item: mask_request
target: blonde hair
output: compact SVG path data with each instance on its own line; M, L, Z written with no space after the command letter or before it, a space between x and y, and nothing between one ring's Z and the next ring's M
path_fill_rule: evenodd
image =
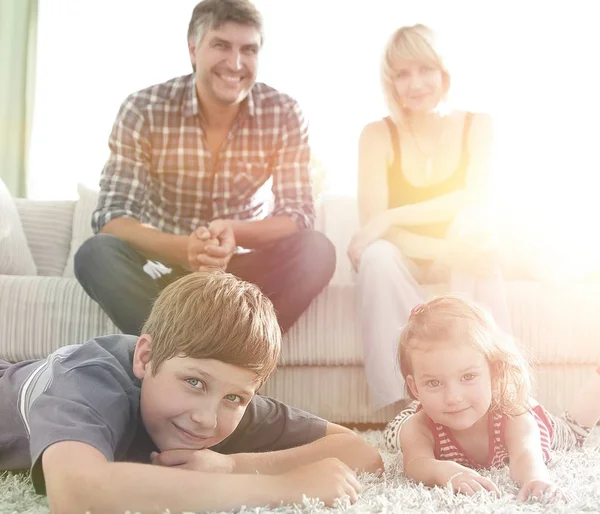
M163 362L175 356L182 356L200 359L213 359L254 371L262 384L275 369L280 354L281 332L272 303L256 285L241 280L218 269L212 269L188 274L172 283L163 290L156 300L148 318L142 329L142 333L151 335L151 358L154 374Z
M517 345L515 340L499 328L490 313L469 300L455 296L448 295L438 297L414 308L400 336L398 356L401 371L404 379L413 374L411 358L411 351L458 339L482 352L489 365L492 383L492 410L507 415L518 415L528 408L532 387L531 368L528 360ZM407 388L410 397L416 399L412 392Z
M392 119L401 126L405 116L394 82L398 71L396 66L401 59L418 61L438 68L442 71L444 86L444 96L448 92L450 84L450 75L444 64L442 57L436 48L435 36L432 30L424 25L419 24L412 26L401 27L392 34L385 48L381 66L381 78L384 98Z

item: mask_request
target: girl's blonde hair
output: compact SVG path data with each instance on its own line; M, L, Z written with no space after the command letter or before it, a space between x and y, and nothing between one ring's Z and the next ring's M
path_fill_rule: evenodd
M419 24L412 26L401 27L392 34L385 48L381 66L381 79L385 101L392 118L400 126L404 120L404 112L394 84L398 71L398 61L402 59L418 61L438 68L442 71L444 86L444 97L448 92L450 85L450 75L444 64L442 57L436 48L435 36L432 30L424 25Z
M428 348L432 346L458 340L475 348L483 353L489 363L492 385L492 410L507 415L518 415L528 408L532 387L531 368L529 362L514 339L500 329L489 312L470 301L457 296L445 295L433 299L414 308L400 336L398 356L401 371L404 379L413 374L411 356L412 350ZM407 392L411 398L416 399L408 387Z

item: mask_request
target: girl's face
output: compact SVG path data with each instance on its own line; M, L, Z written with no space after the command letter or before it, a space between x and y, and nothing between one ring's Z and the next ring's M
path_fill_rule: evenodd
M424 349L411 350L410 355L414 374L407 376L407 382L411 390L420 402L426 414L435 422L446 426L455 431L467 430L486 415L491 405L492 397L492 386L489 365L483 353L470 345L449 341L441 341L434 343L426 343L422 345Z
M431 112L437 107L445 93L444 79L442 70L438 67L424 62L411 60L399 60L395 68L396 72L394 82L394 86L402 108L410 112L415 114Z

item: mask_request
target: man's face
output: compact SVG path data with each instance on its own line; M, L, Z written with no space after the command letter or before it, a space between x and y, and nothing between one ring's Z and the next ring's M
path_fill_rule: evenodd
M152 362L148 359L150 343L148 336L141 336L134 356L134 373L142 381L141 394L141 414L146 430L160 451L179 449L202 449L214 446L230 435L239 423L258 386L257 375L249 370L215 360L196 359L188 357L174 357L163 362L154 376L152 372Z
M189 41L190 58L196 69L196 85L200 96L225 106L235 105L244 100L255 83L258 65L258 55L261 44L261 35L255 27L231 22L227 22L216 29L209 30L197 45Z

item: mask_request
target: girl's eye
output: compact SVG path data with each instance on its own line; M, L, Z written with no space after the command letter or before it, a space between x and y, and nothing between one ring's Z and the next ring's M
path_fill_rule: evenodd
M427 383L428 386L433 388L438 387L442 384L441 383L439 380L429 380Z
M225 399L234 403L242 403L242 400L240 396L233 394L229 394L225 396Z
M476 374L472 373L468 373L463 376L463 380L470 381L476 378Z
M204 384L201 380L194 378L187 378L186 381L188 384L194 388L199 389L204 389Z
M430 66L422 66L421 69L421 73L430 73L434 71L434 68Z

